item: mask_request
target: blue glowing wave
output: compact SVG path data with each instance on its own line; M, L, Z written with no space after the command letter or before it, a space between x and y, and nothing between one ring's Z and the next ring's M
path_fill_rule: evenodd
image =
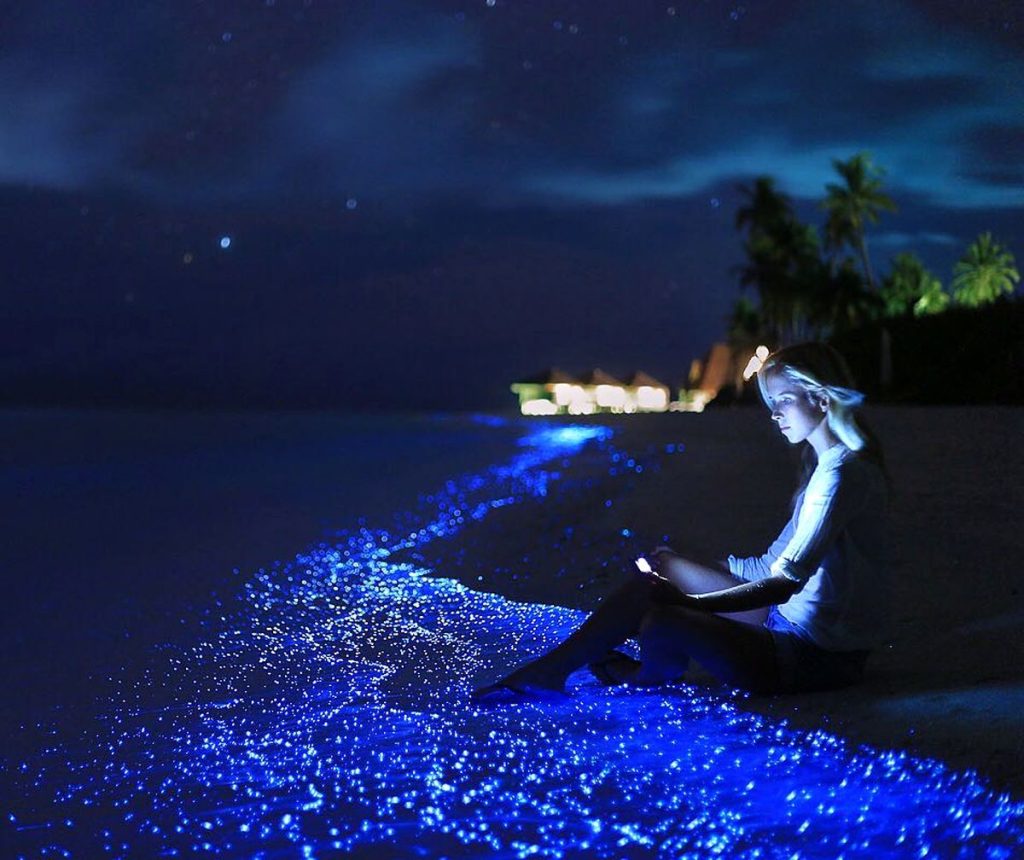
M168 659L122 692L125 705L111 711L92 737L60 740L11 772L25 801L8 818L16 849L25 856L172 856L208 853L231 856L352 857L838 857L1016 857L1024 830L1024 805L988 791L976 777L900 753L849 749L832 734L797 732L740 708L741 697L681 685L648 692L606 689L580 680L567 703L478 710L466 697L472 685L555 643L582 618L577 612L478 593L401 558L501 506L547 493L557 464L589 442L602 445L617 462L605 429L587 428L544 429L523 438L521 451L506 464L452 482L428 500L428 516L406 518L406 529L356 531L334 546L320 545L283 568L258 574L246 586L240 607L209 623L209 637Z

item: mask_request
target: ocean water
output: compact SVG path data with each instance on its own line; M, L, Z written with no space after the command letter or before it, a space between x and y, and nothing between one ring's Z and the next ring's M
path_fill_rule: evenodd
M90 724L41 732L34 748L4 760L5 837L13 856L444 857L1014 857L1024 836L1024 804L989 790L975 775L886 750L854 749L826 732L804 733L744 710L742 694L678 685L656 690L604 689L580 673L568 701L482 708L467 699L471 687L557 641L583 617L578 612L476 592L417 563L418 551L469 528L483 527L495 510L560 492L564 465L582 449L605 456L610 474L627 473L634 463L618 456L608 431L538 423L478 425L500 443L501 458L449 476L379 526L367 520L310 546L289 562L238 576L236 591L210 600L194 629L150 653L143 671L117 676Z
M519 435L514 427L472 417L432 416L351 416L296 414L202 414L83 412L29 410L0 412L0 515L4 524L0 552L5 597L0 603L0 685L18 693L0 697L0 726L14 726L55 705L67 711L87 709L106 675L144 667L148 646L195 632L187 629L217 594L233 594L256 569L292 559L297 551L365 520L387 525L394 512L414 508L420 491L508 456Z

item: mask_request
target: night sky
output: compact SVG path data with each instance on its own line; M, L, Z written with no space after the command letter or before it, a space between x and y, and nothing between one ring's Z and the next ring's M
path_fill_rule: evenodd
M1017 0L841 2L451 0L180 0L121 2L41 1L0 6L0 289L3 295L2 402L14 404L456 409L512 406L509 382L554 364L571 371L597 366L621 375L640 367L674 385L723 330L738 288L737 184L773 174L807 220L824 221L817 204L833 160L867 149L887 171L886 186L901 208L868 234L876 270L898 251L913 250L948 284L952 265L978 233L988 229L1024 263L1024 5Z

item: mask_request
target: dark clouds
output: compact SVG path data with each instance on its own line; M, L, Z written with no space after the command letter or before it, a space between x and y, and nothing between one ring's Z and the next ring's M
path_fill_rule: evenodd
M1024 205L1015 176L1022 155L1012 130L1024 113L1022 52L963 25L951 27L909 3L822 4L818 2L735 5L717 3L639 4L626 13L554 3L449 4L306 4L281 1L271 4L119 5L52 3L14 20L12 46L2 63L4 130L0 142L0 175L6 182L85 188L107 183L155 195L236 198L323 191L374 198L456 193L505 203L540 194L608 202L699 193L718 182L769 170L797 194L817 194L834 158L868 147L891 172L894 187L924 192L944 206ZM1006 139L979 152L971 140L998 141ZM971 163L983 154L983 170Z

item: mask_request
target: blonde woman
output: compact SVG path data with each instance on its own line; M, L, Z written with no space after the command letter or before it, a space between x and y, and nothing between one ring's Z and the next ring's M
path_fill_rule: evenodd
M838 688L859 682L870 650L877 646L886 628L888 585L885 559L887 482L881 448L857 412L862 402L842 357L826 344L810 343L785 348L767 357L758 377L761 394L780 433L792 445L804 446L805 470L789 522L764 554L747 558L730 557L721 570L701 565L661 546L637 566L643 568L603 601L596 611L563 643L494 684L475 690L474 699L487 701L563 695L567 677L586 665L603 684L655 685L679 679L692 658L727 684L759 693L781 693ZM634 636L640 641L640 661L613 649Z

